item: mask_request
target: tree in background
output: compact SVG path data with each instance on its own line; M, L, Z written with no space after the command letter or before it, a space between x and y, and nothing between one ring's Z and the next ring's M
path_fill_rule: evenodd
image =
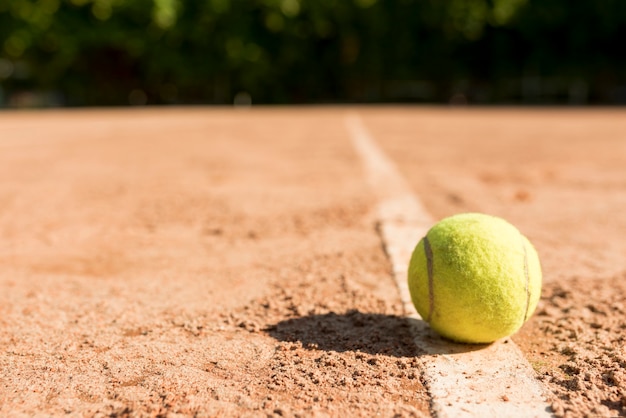
M0 83L7 97L26 92L46 93L63 105L90 105L202 103L230 103L242 91L256 103L373 102L431 102L466 101L482 103L626 103L626 56L622 40L626 39L626 3L616 0L571 3L563 0L131 0L0 0Z

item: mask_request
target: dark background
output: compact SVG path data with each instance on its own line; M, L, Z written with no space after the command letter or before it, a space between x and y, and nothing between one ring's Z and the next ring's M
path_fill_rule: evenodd
M398 103L555 104L626 104L626 1L622 0L275 0L0 0L0 106L191 104Z

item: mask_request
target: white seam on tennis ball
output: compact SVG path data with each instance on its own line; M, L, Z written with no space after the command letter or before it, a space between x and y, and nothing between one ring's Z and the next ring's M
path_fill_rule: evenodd
M530 303L530 277L528 261L528 254L525 241L521 236L521 241L523 250L524 260L525 289L526 295L526 304L522 323L524 323L528 318Z
M434 304L434 293L433 270L433 255L429 240L428 241L427 234L423 237L423 242L427 265L428 285L429 307L428 316L425 320L429 321L433 318Z
M434 416L443 418L500 416L513 417L551 417L550 406L544 401L544 390L537 380L534 371L512 340L507 338L485 346L455 344L436 336L415 310L408 290L407 270L413 248L434 222L389 158L377 146L358 114L350 113L345 120L352 142L364 165L368 179L379 201L378 212L381 238L393 269L393 276L397 285L405 312L408 317L416 346L424 354L419 357L422 367L422 374L431 398L431 411Z

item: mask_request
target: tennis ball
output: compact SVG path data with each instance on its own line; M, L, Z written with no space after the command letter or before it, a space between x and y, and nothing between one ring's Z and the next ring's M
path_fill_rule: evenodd
M533 313L539 300L541 291L541 269L537 252L529 241L513 225L502 219L484 214L468 213L446 218L434 225L419 242L413 252L408 270L408 283L413 303L423 319L429 323L432 329L448 339L468 343L488 343L515 333Z

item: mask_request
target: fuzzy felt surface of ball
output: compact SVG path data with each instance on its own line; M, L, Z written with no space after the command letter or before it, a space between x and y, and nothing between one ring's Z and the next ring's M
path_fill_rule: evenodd
M533 313L540 299L542 280L542 274L538 254L527 238L514 226L501 218L478 213L464 213L445 218L433 226L419 242L412 253L408 274L408 282L412 301L422 318L430 324L431 328L444 337L458 342L471 343L489 343L517 332Z

